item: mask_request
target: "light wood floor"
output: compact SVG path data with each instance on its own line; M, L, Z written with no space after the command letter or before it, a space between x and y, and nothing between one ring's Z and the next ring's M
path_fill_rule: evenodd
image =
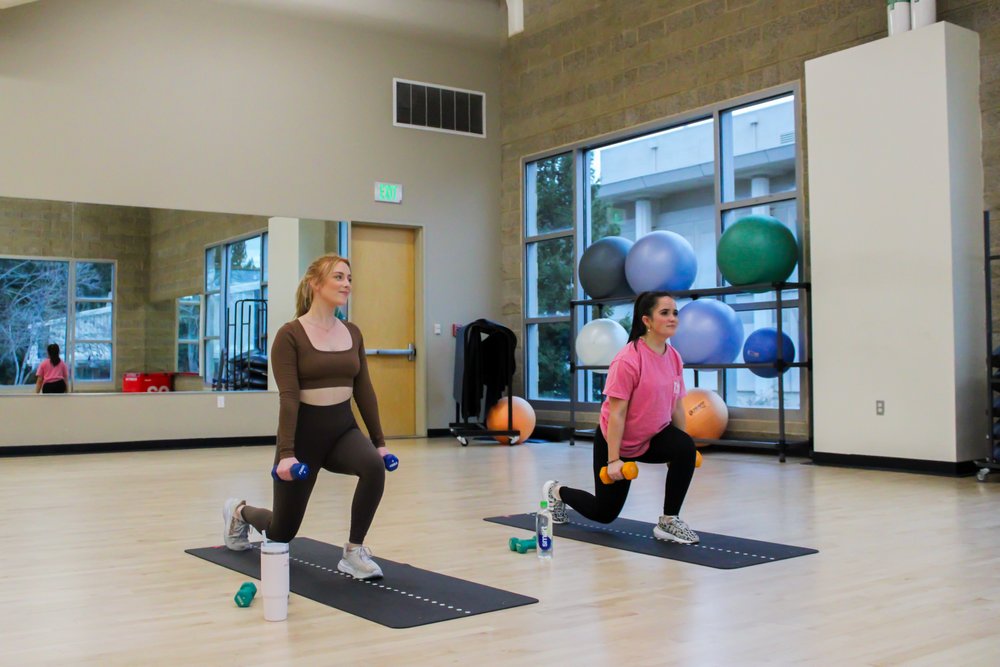
M232 495L270 503L270 447L0 459L0 501L3 535L0 551L0 664L201 665L442 665L446 664L709 665L784 664L849 665L998 665L1000 656L1000 486L962 479L817 467L750 454L709 454L695 479L683 513L694 529L817 548L819 554L736 570L719 570L562 540L551 563L507 551L507 536L528 534L482 521L484 516L532 510L542 481L553 476L574 484L588 484L590 445L460 446L452 439L391 442L402 463L389 477L386 496L369 537L375 555L540 598L539 604L404 630L393 630L293 595L288 623L266 623L259 605L238 609L231 599L245 577L183 553L184 548L219 544L222 500ZM352 480L327 474L320 479L301 534L337 544L345 541ZM644 465L622 515L652 522L661 507L663 470Z

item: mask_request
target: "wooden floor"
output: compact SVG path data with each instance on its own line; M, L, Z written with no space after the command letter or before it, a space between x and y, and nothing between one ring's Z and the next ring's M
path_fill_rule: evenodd
M683 514L692 528L819 549L818 554L736 570L719 570L562 540L551 563L507 550L507 537L526 533L482 521L484 516L533 510L541 483L551 477L582 485L589 481L590 444L470 445L442 439L391 442L402 463L389 477L386 496L369 537L375 555L539 598L539 604L403 630L393 630L293 595L287 623L266 623L259 605L238 609L231 599L245 577L183 553L185 548L219 544L222 500L232 495L269 503L271 447L39 457L0 460L0 503L4 519L0 566L0 664L199 665L443 665L447 664L706 665L788 664L845 665L1000 665L1000 486L963 479L818 467L751 454L710 452L695 478ZM336 544L345 542L352 480L324 473L317 486L301 534ZM660 510L664 470L644 465L622 515L652 522Z

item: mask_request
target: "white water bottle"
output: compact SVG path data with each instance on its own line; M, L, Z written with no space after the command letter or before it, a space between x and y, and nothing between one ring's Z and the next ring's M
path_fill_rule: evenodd
M540 505L540 509L536 515L536 551L540 559L551 559L553 554L553 524L551 511L549 510L547 501L541 501Z
M287 615L289 592L289 547L287 543L265 541L261 545L261 586L265 621L283 621L287 619Z

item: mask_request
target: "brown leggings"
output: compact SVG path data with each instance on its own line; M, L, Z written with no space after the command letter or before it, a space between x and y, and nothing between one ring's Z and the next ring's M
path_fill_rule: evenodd
M349 542L362 545L383 494L385 475L384 464L373 444L359 429L350 407L350 400L330 406L316 406L300 403L295 434L295 458L309 466L310 474L306 479L291 482L277 481L273 482L273 511L247 505L243 509L243 518L272 541L290 542L298 532L320 468L337 473L355 475L359 478L352 502Z

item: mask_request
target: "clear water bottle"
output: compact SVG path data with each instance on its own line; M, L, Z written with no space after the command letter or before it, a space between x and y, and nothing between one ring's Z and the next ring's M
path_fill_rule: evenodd
M539 558L544 559L551 559L553 554L553 524L551 511L549 510L547 501L541 501L539 510L536 515L536 541L537 545L536 550Z

